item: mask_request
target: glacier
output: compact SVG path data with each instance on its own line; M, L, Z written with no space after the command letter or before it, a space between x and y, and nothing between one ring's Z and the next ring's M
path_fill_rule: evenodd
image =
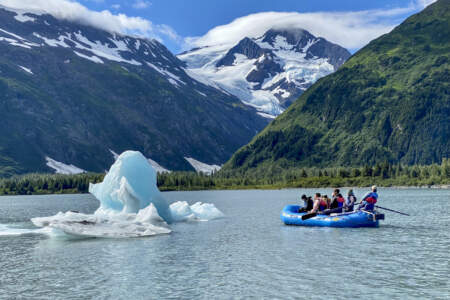
M86 214L75 212L60 212L54 216L33 218L31 220L34 225L41 228L50 228L72 236L81 237L122 238L150 236L164 234L169 234L172 230L169 225L174 222L205 221L224 217L223 213L212 204L198 202L190 206L185 200L169 204L157 187L157 173L144 155L137 151L126 151L119 155L101 183L95 184L90 184L89 191L100 203L99 208L92 214ZM36 233L55 233L52 231L41 231Z

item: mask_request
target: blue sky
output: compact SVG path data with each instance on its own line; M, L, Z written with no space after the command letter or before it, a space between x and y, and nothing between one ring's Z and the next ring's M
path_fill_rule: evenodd
M195 47L235 44L245 37L258 37L271 28L301 28L309 31L316 36L321 36L354 52L365 45L371 40L389 31L409 16L419 11L436 0L286 0L121 0L0 0L0 5L20 9L39 11L46 11L57 17L83 23L106 30L158 39L175 53Z
M301 13L336 12L383 11L387 13L400 8L404 10L384 18L380 18L379 22L388 29L397 24L413 13L420 11L423 7L431 1L397 0L377 0L373 1L349 0L308 0L213 0L134 0L130 1L116 0L81 0L82 4L93 10L109 10L114 13L122 13L128 16L138 16L151 21L153 25L164 24L171 28L178 35L177 40L163 35L159 35L166 46L175 53L195 45L190 45L183 42L186 37L201 37L214 27L231 23L235 19L262 12L297 12ZM356 51L359 47L350 47L343 45ZM370 25L377 25L377 19Z

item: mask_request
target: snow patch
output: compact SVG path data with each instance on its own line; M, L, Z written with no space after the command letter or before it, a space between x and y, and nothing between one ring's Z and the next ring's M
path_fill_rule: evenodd
M17 21L22 22L34 22L36 19L32 17L28 16L23 13L19 12L16 13L18 14L14 17Z
M85 55L76 51L74 51L75 54L80 57L91 61L95 63L103 64L104 62L99 58L95 56L90 57L90 56Z
M33 74L33 72L31 71L32 70L23 66L18 65L20 66L19 67L25 71L30 74Z
M147 158L148 161L158 174L159 173L170 173L171 171L165 168L160 165L155 161L149 158Z
M188 157L184 157L191 165L196 171L197 172L201 172L205 174L210 175L214 172L215 172L221 169L221 166L217 165L209 165L205 163L203 163L193 158Z
M158 72L162 75L166 77L169 82L175 86L178 87L180 86L179 83L186 85L186 83L180 79L180 77L174 74L151 63L147 62L146 63L147 65L152 68Z
M268 114L261 112L257 112L257 114L265 118L270 119L275 119L276 117L276 116L269 114Z
M85 173L86 171L71 164L69 165L57 161L49 157L45 157L46 161L47 161L46 165L51 168L55 170L55 173L60 174L67 174L65 175L72 174L76 174Z

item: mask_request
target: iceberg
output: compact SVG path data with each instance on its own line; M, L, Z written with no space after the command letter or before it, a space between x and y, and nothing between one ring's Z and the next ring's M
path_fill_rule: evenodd
M168 234L172 231L169 225L174 222L197 221L206 221L223 217L223 213L212 204L198 202L190 206L186 201L179 201L169 205L157 187L157 178L156 171L145 157L139 151L126 151L119 156L106 175L102 183L90 184L89 192L99 200L101 206L92 214L86 214L74 212L60 212L53 216L30 219L36 227L56 229L71 236L84 237L123 238L149 236L164 234Z
M171 223L172 218L167 201L162 196L157 187L157 176L156 172L145 157L139 151L126 151L119 156L106 175L102 183L94 184L90 184L88 191L100 201L100 206L97 212L114 212L135 213L153 203L158 213L166 222Z

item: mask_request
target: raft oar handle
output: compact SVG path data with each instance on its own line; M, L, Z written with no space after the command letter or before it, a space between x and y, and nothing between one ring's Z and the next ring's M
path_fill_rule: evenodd
M375 205L376 208L378 208L393 212L403 215L407 216L411 216L410 215L405 213L390 209L382 207Z
M343 210L343 207L338 207L340 208L328 209L321 212L325 212L326 215L330 215L332 213L336 212L340 210ZM302 216L302 220L306 220L314 217L318 215L317 214L316 212L314 213L306 214Z
M306 214L301 217L302 220L306 220L314 217L317 216L317 213L308 213L310 214Z

